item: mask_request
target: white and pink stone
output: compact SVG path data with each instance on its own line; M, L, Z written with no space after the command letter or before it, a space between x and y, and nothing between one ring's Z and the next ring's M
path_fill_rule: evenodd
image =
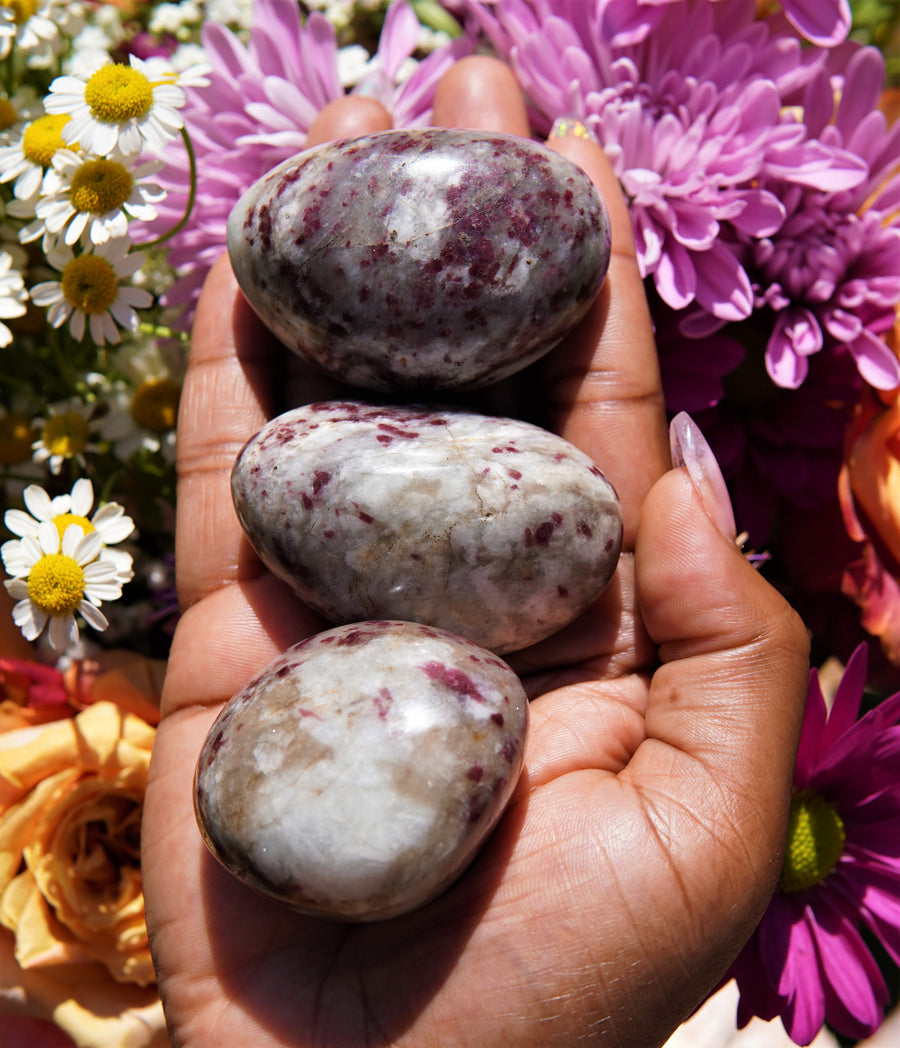
M239 454L232 473L232 493L239 519L261 560L331 624L376 618L419 621L450 630L498 653L521 649L551 635L578 616L603 591L615 571L622 540L621 508L613 487L589 457L561 437L525 422L462 411L335 401L298 407L267 423Z
M542 144L517 136L451 129L423 128L395 130L317 146L283 162L247 190L230 214L227 233L229 253L238 282L252 307L285 345L346 384L379 391L431 388L468 390L495 382L543 356L585 313L601 288L610 257L610 232L607 211L590 179L577 165Z
M211 852L242 882L307 914L354 921L384 920L422 906L443 891L472 860L506 808L521 771L529 704L517 676L499 657L455 635L420 624L371 621L331 629L289 648L228 703L214 724L199 757L195 781L195 807L200 828Z

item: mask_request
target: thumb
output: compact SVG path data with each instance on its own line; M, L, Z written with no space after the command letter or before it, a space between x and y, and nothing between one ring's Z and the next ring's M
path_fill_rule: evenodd
M708 803L721 806L725 797L733 807L729 812L708 813L715 823L724 817L743 823L743 833L754 835L760 858L777 855L782 843L809 669L807 633L798 615L748 562L733 541L733 519L724 484L709 447L688 416L680 416L674 427L673 459L683 465L664 475L651 489L640 512L635 559L638 597L646 629L658 648L660 665L651 682L645 726L651 750L662 742L674 758L673 769L691 769L683 784L696 783L697 771L718 785L717 796ZM631 771L640 775L640 761Z

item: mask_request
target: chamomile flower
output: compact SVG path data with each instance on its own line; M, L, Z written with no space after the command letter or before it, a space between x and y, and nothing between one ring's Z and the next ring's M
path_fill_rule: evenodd
M0 348L11 344L13 337L11 330L1 321L24 315L27 309L26 303L28 296L21 273L14 266L14 258L10 251L4 249L0 251Z
M21 571L5 582L6 589L17 602L13 609L13 620L28 641L35 641L49 623L49 640L52 648L62 651L78 642L79 628L75 618L76 611L88 625L97 630L105 630L109 622L99 608L103 602L121 597L122 587L133 576L112 561L99 559L103 544L99 531L86 532L76 523L70 524L61 535L53 521L39 523L36 537L23 537L17 564Z
M146 147L156 151L180 133L184 121L178 111L185 103L184 87L201 85L207 82L200 69L194 68L178 73L167 60L156 57L144 61L131 54L128 65L110 62L104 55L95 70L85 78L68 75L56 78L51 84L45 106L48 112L67 115L71 118L64 131L66 142L78 144L87 152L102 156L117 150L125 154L137 154Z
M86 454L99 451L99 446L91 442L91 438L102 423L94 417L94 408L75 398L49 405L46 416L33 421L39 435L32 445L32 461L38 464L45 464L53 475L59 475L64 463L72 461L83 468L86 464Z
M64 40L80 28L80 19L66 0L14 0L0 6L0 15L6 23L11 20L15 27L14 33L4 33L0 39L0 56L5 57L2 47L7 46L6 54L14 43L17 50L25 56L26 64L32 68L48 68L64 48Z
M61 280L38 283L31 290L32 301L38 306L47 307L47 320L55 329L69 321L69 329L75 340L82 340L88 329L93 342L100 346L121 341L119 327L134 332L140 323L135 309L149 307L154 299L147 290L119 283L132 277L144 264L145 256L142 252L129 253L130 239L126 237L107 241L77 255L69 247L61 246L49 255L48 259L61 273Z
M54 156L53 166L59 177L50 192L46 192L36 204L35 213L45 233L62 237L65 244L72 246L84 237L86 243L103 244L111 239L126 237L129 219L152 221L157 213L154 204L165 197L165 190L146 179L163 167L162 161L155 160L141 163L133 159L112 155L108 157L83 157L64 149Z
M174 462L177 415L181 390L180 371L169 366L154 345L138 352L129 346L128 359L120 365L127 375L127 380L111 383L103 397L109 409L102 422L101 436L111 442L115 456L126 463L137 452L142 450L161 455L169 463Z
M13 192L17 200L33 201L40 192L45 173L50 168L56 151L68 148L61 133L69 118L66 114L45 114L37 117L25 126L21 134L7 145L0 146L0 183L14 181Z
M93 486L88 478L80 478L75 482L70 493L51 498L45 489L33 483L24 489L23 498L27 512L16 509L7 510L4 517L6 528L20 538L3 543L0 552L7 573L13 577L27 573L27 557L21 540L28 538L37 540L41 524L47 522L54 524L61 538L69 526L77 524L85 535L95 531L100 535L102 546L97 559L113 562L121 572L131 571L132 557L124 551L108 549L129 537L134 529L133 519L125 514L122 506L114 502L105 503L89 518L94 499Z

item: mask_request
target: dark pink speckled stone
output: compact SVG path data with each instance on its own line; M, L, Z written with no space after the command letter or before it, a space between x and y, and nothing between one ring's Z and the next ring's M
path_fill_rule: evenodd
M398 130L318 146L282 163L250 188L235 206L228 222L228 246L235 274L252 307L286 345L328 373L351 385L384 392L421 388L470 389L491 384L541 357L583 316L600 289L609 261L610 239L607 212L593 184L580 168L554 151L529 139L491 133L430 128Z

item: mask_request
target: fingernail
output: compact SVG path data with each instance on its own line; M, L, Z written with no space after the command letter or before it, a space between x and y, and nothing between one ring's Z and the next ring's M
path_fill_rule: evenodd
M575 137L597 142L596 137L582 121L576 118L563 116L556 119L550 131L548 138Z
M685 468L700 499L709 517L724 536L733 542L736 537L736 526L731 502L721 470L709 445L698 427L686 412L680 412L672 420L669 428L671 453L674 466Z

